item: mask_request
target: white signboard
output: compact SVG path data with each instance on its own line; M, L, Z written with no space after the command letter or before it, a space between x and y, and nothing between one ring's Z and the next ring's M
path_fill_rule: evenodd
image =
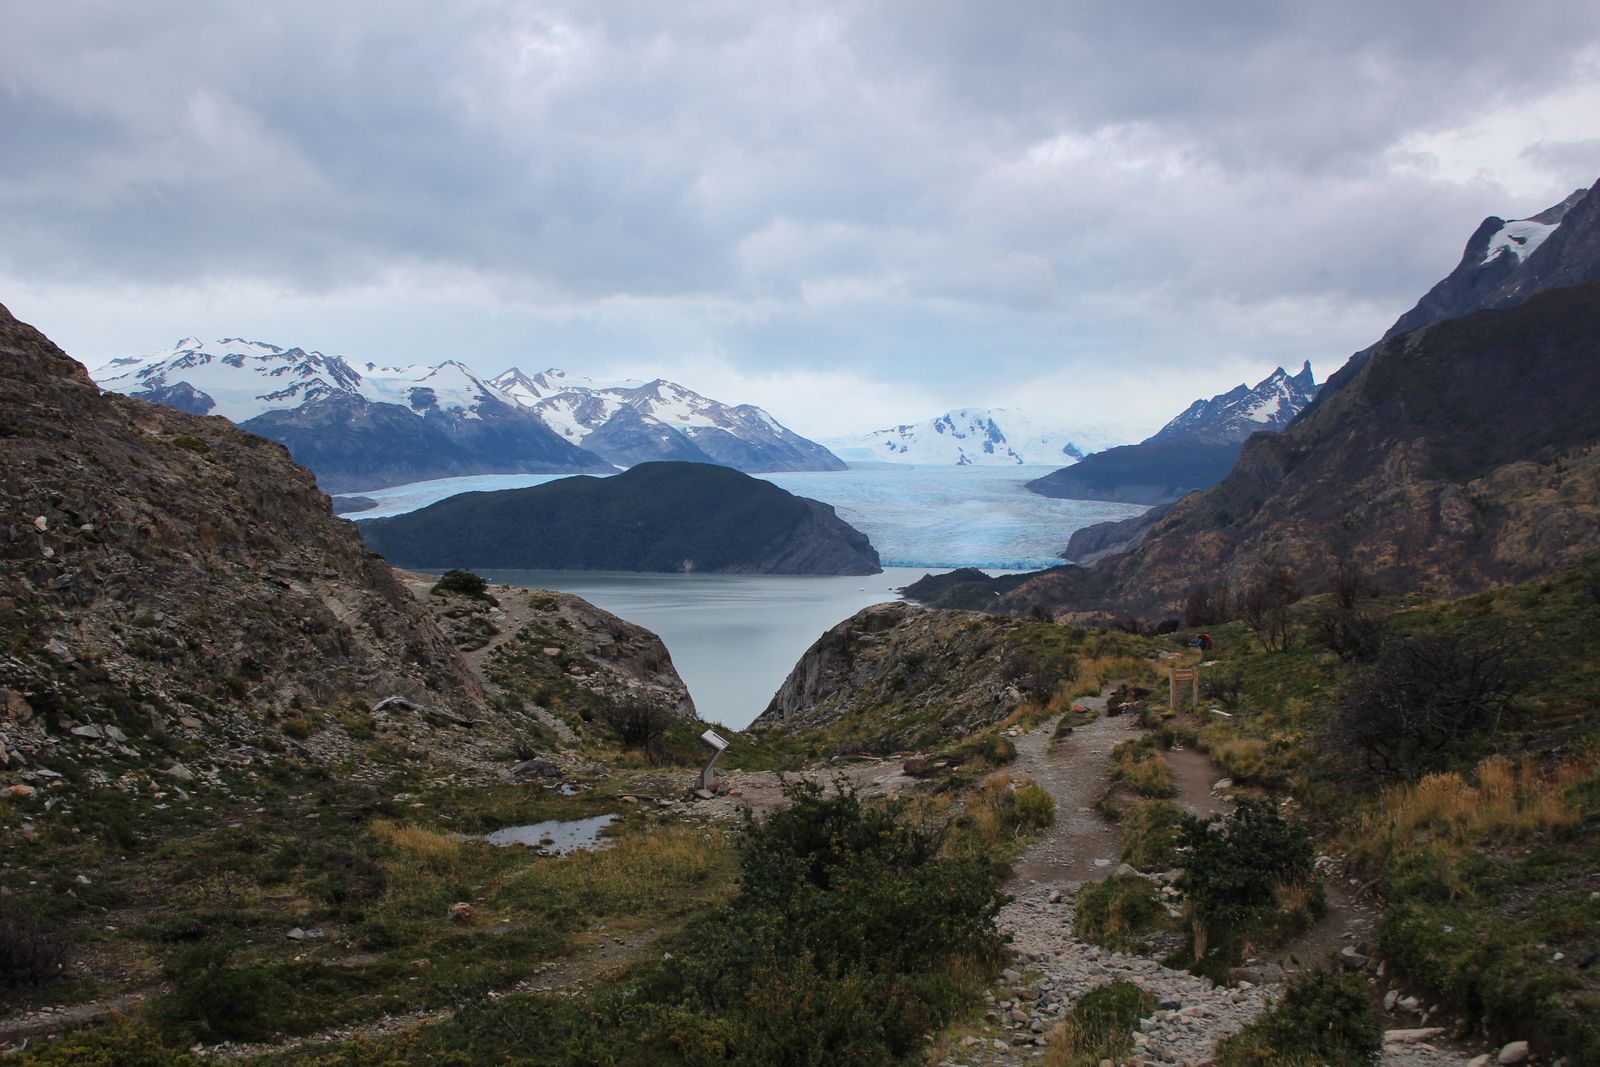
M712 730L709 729L701 735L701 739L719 752L726 749L730 743Z

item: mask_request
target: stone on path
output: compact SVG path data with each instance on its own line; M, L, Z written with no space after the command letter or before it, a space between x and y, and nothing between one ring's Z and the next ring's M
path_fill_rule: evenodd
M1413 1043L1431 1040L1442 1035L1445 1031L1443 1027L1425 1027L1421 1028L1388 1030L1384 1032L1383 1039L1385 1044L1398 1043Z
M1528 1042L1524 1040L1517 1040L1509 1043L1502 1047L1495 1062L1503 1067L1523 1063L1530 1057L1530 1047Z

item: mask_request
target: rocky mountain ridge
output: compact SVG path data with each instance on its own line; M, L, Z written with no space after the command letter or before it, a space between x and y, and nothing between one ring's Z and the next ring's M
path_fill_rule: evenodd
M843 469L843 464L819 445L791 432L758 407L725 405L664 380L599 385L552 369L531 377L513 369L490 382L457 360L398 368L353 363L339 356L235 338L210 343L186 337L164 351L112 361L93 373L102 387L198 414L218 414L282 444L331 491L354 491L435 478L500 473L601 473L651 460L674 459L723 464L753 471Z
M391 697L465 721L484 716L482 689L450 643L384 564L367 553L352 525L334 517L310 473L294 465L283 448L218 420L99 391L83 368L36 331L0 308L0 508L4 515L0 576L4 639L0 678L10 758L66 737L107 748L106 758L153 749L211 751L273 733L277 724L338 704L371 706Z
M1244 441L1256 432L1279 432L1288 426L1313 400L1318 391L1309 360L1293 376L1280 367L1252 388L1243 383L1228 392L1195 402L1156 433L1138 444L1108 449L1026 484L1030 491L1053 498L1103 500L1152 505L1173 501L1192 491L1216 484L1231 470Z
M1041 605L1065 611L1173 612L1189 590L1204 581L1242 588L1268 569L1287 568L1304 587L1315 588L1343 557L1383 584L1447 597L1571 565L1600 547L1600 416L1591 399L1600 388L1600 280L1538 294L1508 311L1482 311L1396 336L1380 344L1339 391L1310 410L1285 432L1248 440L1232 473L1214 489L1182 499L1152 525L1131 551L1103 559L1091 569L1029 582L999 602L1012 610Z
M1355 354L1325 382L1319 398L1329 398L1350 383L1379 346L1393 338L1431 324L1480 310L1512 308L1538 292L1573 285L1600 277L1600 202L1590 189L1579 189L1557 204L1525 220L1507 221L1497 216L1487 217L1468 239L1459 264L1395 322L1374 345Z
M533 412L570 443L594 452L619 467L664 460L720 464L750 473L844 470L846 465L824 447L789 430L761 408L746 404L730 406L660 378L647 382L599 383L552 368L531 376L514 367L491 380L491 384Z

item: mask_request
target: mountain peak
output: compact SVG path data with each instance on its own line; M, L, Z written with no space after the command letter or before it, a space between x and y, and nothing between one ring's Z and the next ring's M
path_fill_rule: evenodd
M1237 444L1260 430L1282 430L1312 401L1318 389L1308 359L1293 377L1281 365L1253 387L1242 384L1229 392L1216 395L1207 400L1198 400L1144 443L1190 440L1211 444Z
M922 422L900 425L853 436L832 439L827 443L847 459L911 464L977 466L1059 465L1076 461L1085 454L1118 444L1127 439L1114 429L1101 426L1063 428L1060 423L1037 417L1021 409L964 407L951 410Z

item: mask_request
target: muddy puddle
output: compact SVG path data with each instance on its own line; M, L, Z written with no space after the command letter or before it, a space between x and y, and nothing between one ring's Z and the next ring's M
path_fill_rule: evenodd
M497 846L520 846L537 848L554 855L566 855L577 850L590 850L609 847L610 842L600 839L601 831L618 817L613 814L605 814L585 819L564 821L552 820L526 825L508 827L476 838Z

